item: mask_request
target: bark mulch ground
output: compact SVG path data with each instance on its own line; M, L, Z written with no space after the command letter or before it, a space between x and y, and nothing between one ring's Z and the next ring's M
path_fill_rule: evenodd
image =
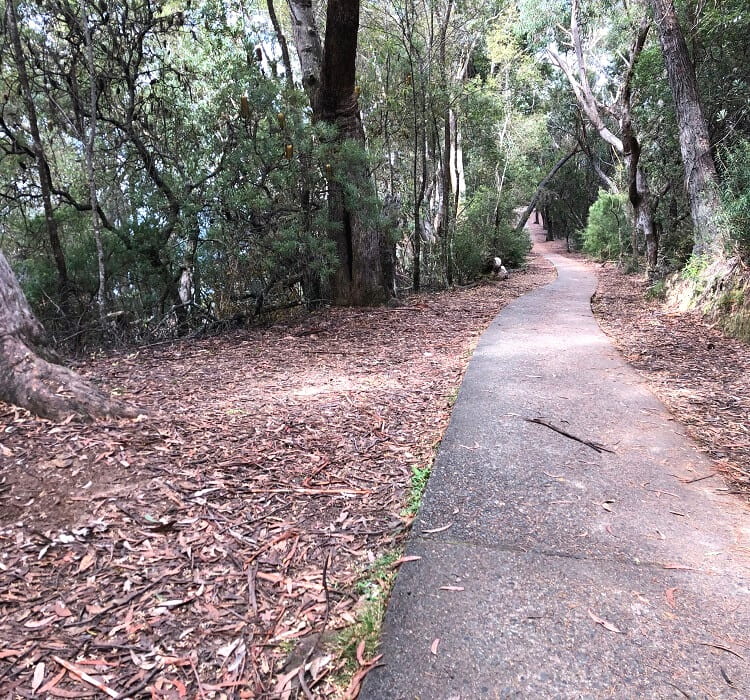
M92 359L79 368L143 410L140 419L87 424L46 422L0 403L0 687L3 697L261 698L353 696L371 661L359 650L360 669L347 691L332 680L348 661L315 636L352 625L364 601L355 584L372 563L401 538L410 518L402 515L412 468L428 465L448 420L451 394L458 388L473 343L507 301L555 277L551 265L535 257L526 272L513 273L509 280L457 291L414 297L404 308L324 311L285 324Z
M750 498L750 345L727 336L696 312L685 313L670 311L660 300L646 300L647 283L637 277L625 275L612 264L596 265L599 282L592 306L600 324L626 358L644 377L654 392L702 449L713 459L719 473L725 477L725 483L716 478L716 488Z

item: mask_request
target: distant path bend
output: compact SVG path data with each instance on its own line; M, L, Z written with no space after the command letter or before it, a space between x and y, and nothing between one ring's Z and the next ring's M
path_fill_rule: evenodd
M620 356L597 326L589 307L596 279L582 263L550 253L559 279L507 305L484 334L469 365L406 551L422 559L402 564L386 616L382 647L384 666L369 673L360 697L366 700L471 700L482 698L750 698L750 515L736 499L719 494L720 477L685 483L714 469ZM523 419L541 417L572 434L616 450L601 454L542 425ZM433 535L425 531L451 525Z

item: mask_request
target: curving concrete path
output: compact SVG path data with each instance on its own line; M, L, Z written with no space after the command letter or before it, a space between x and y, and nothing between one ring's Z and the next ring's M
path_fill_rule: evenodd
M360 696L364 700L469 700L488 698L750 698L750 512L735 499L719 495L720 477L685 483L714 470L599 329L590 309L595 277L576 260L550 254L559 276L554 283L518 299L501 312L480 340L464 380L406 551L422 559L402 564L386 616L382 641L383 665L369 673ZM523 419L542 417L573 435L606 445L615 453L599 453L546 427Z

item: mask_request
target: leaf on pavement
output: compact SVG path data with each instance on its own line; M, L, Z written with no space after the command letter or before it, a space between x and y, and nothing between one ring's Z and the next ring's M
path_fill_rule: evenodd
M401 564L416 561L421 560L422 556L415 556L411 555L409 556L405 556L398 559L391 564L391 568L398 568Z
M596 623L601 625L609 631L622 634L623 632L619 629L613 624L595 614L589 608L588 614L592 620Z

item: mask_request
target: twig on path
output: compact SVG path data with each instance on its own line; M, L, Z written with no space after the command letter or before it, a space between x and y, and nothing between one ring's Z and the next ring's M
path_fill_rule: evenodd
M118 696L118 700L127 700L127 698L134 697L148 686L158 674L162 672L164 669L157 664L154 669L150 672L144 680L135 687L125 690L122 694Z
M197 670L195 663L192 657L188 657L189 662L194 675L201 700L207 700L204 690L204 688Z
M248 605L255 617L258 613L258 605L256 589L256 577L258 569L257 564L253 564L247 569L248 593Z
M746 659L737 652L732 649L722 645L711 643L697 642L697 644L714 648L725 651L731 654L744 661Z
M153 581L139 589L119 602L117 602L94 614L90 617L84 620L73 621L62 625L63 628L78 627L86 627L99 618L125 606L132 601L145 593L157 585L158 581Z
M562 435L587 446L599 453L603 452L614 453L614 451L598 443L580 438L562 429L557 427L541 418L524 418L525 421L542 425Z
M701 476L687 480L679 479L686 484L690 484L698 482L719 475L715 472L710 474Z
M11 664L7 666L5 670L0 676L1 681L15 666L19 665L21 661L31 654L39 645L37 641L30 646L26 649L21 652Z

